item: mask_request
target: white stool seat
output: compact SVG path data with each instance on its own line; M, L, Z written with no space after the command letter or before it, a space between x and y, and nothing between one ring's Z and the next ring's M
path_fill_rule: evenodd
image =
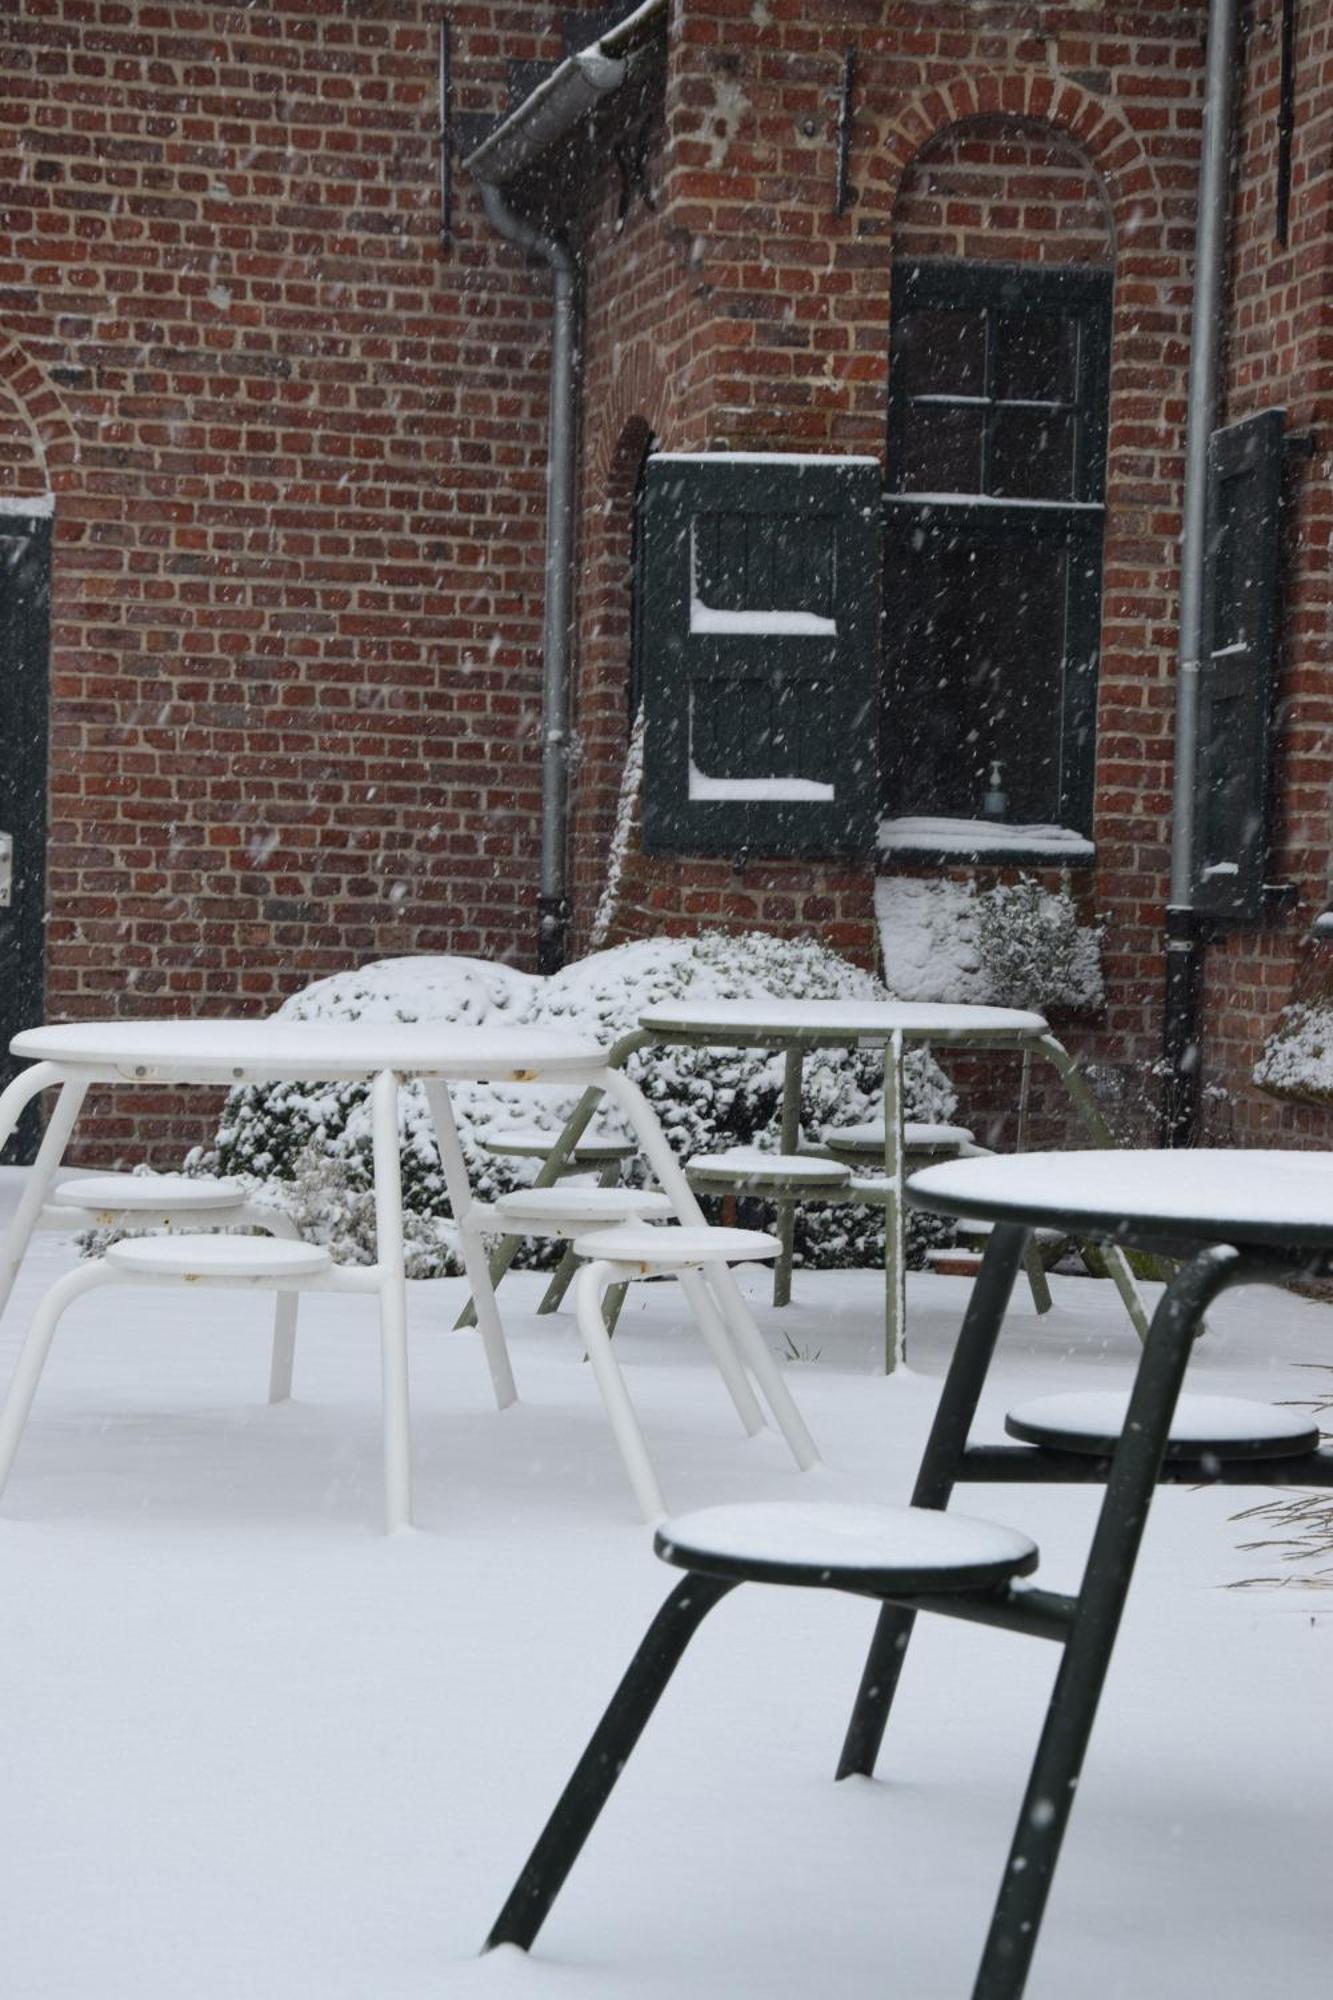
M904 1125L904 1145L907 1150L935 1150L956 1149L974 1144L974 1134L967 1128L954 1124L908 1120ZM821 1132L822 1143L835 1149L861 1153L884 1153L886 1138L883 1120L872 1120L847 1126L826 1128Z
M1178 1399L1169 1434L1169 1457L1275 1457L1302 1454L1317 1448L1320 1431L1309 1415L1250 1400L1187 1392ZM1129 1405L1128 1391L1073 1392L1033 1399L1010 1410L1004 1423L1008 1434L1022 1441L1083 1454L1110 1454L1120 1439Z
M811 1189L845 1187L850 1178L850 1170L839 1162L810 1155L767 1153L754 1148L737 1147L717 1154L696 1156L687 1163L687 1174L691 1181L705 1188L709 1182L754 1188L800 1186Z
M1005 1525L931 1509L815 1502L737 1504L706 1509L665 1520L656 1533L655 1548L666 1561L691 1570L816 1587L846 1587L908 1591L984 1587L1033 1570L1039 1557L1037 1547L1026 1534Z
M604 1188L594 1185L558 1186L552 1188L519 1190L499 1197L494 1204L496 1218L522 1235L544 1227L559 1235L572 1235L584 1229L624 1221L648 1221L654 1218L670 1218L675 1212L669 1198L660 1192L625 1188Z
M214 1234L183 1235L127 1239L114 1244L105 1253L105 1262L117 1271L138 1276L185 1279L285 1281L319 1276L333 1269L332 1256L322 1247L288 1239Z
M140 1175L127 1173L89 1176L63 1182L53 1189L49 1198L53 1205L93 1211L120 1212L176 1212L244 1205L248 1199L245 1185L235 1178L190 1176L180 1174Z
M703 1226L660 1227L631 1223L612 1229L598 1230L578 1237L573 1244L576 1255L587 1260L603 1260L640 1267L642 1274L656 1269L664 1271L710 1264L768 1260L779 1255L781 1247L776 1238L764 1232Z
M543 1159L548 1157L560 1135L558 1131L548 1131L533 1127L507 1127L478 1135L477 1142L481 1149L494 1155ZM572 1149L571 1161L601 1163L632 1158L638 1150L634 1142L607 1133L585 1132Z

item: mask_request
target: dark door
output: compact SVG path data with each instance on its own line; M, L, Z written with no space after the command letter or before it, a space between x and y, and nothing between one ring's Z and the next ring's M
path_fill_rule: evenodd
M0 513L0 1083L8 1084L17 1067L6 1053L13 1034L42 1020L44 939L50 557L50 520L41 514ZM35 1151L39 1123L33 1107L3 1155L7 1161L31 1160Z

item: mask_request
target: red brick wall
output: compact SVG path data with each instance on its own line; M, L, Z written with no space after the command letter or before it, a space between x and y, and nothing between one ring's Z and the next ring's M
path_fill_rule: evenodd
M1255 1056L1286 1002L1330 989L1333 955L1309 936L1311 920L1328 904L1333 718L1328 679L1333 608L1333 363L1333 181L1328 170L1333 133L1333 26L1325 10L1306 7L1298 13L1295 120L1287 245L1276 241L1277 126L1280 68L1280 8L1276 0L1258 0L1245 41L1232 247L1234 300L1224 416L1230 422L1272 405L1286 406L1288 430L1314 430L1317 456L1289 460L1284 483L1283 650L1277 695L1279 724L1273 764L1276 828L1272 878L1295 882L1300 896L1295 911L1271 918L1257 935L1241 934L1211 947L1207 962L1205 1066L1216 1093L1205 1106L1212 1131L1239 1139L1329 1145L1333 1123L1325 1109L1307 1105L1277 1105L1250 1084Z
M548 276L499 242L459 184L453 248L438 244L434 13L427 0L276 0L262 8L120 0L27 0L0 19L0 490L56 493L49 1012L265 1008L315 974L395 951L470 950L531 963L534 949ZM1110 1005L1080 1045L1141 1097L1160 1041L1161 913L1166 893L1177 532L1204 7L833 6L828 0L677 0L662 91L624 100L655 207L622 190L603 146L571 225L586 276L574 833L575 944L586 944L605 876L626 740L629 507L641 444L883 451L893 255L1114 256L1116 282L1095 869L1079 886L1107 923ZM1299 916L1210 952L1208 1062L1219 1129L1323 1131L1304 1111L1274 1118L1244 1083L1257 1041L1297 982L1317 978L1301 941L1327 880L1329 469L1324 457L1292 468L1279 867L1302 885ZM1333 57L1323 13L1303 8L1291 248L1271 246L1276 0L1260 0L1245 48L1228 415L1283 398L1294 422L1328 429ZM869 874L786 863L649 862L630 853L611 934L721 922L816 930L857 957L872 950ZM495 108L509 58L554 55L557 10L494 0L453 14L457 108ZM837 88L849 44L858 61L848 212L834 218ZM168 1106L136 1125L167 1154L198 1133L196 1112ZM130 1139L123 1119L102 1126L104 1152Z
M534 954L548 291L482 221L469 187L456 190L457 242L439 244L435 9L424 1L273 0L260 8L115 0L25 0L0 20L0 316L0 483L13 490L55 489L48 1014L267 1009L313 976L387 954L450 949L530 962ZM496 107L507 57L551 54L551 13L501 0L454 14L461 107ZM197 1103L136 1117L164 1157L200 1134ZM121 1116L94 1135L104 1152L132 1136Z
M862 21L796 4L759 9L704 0L683 8L667 81L656 216L638 215L631 245L607 230L604 209L585 217L589 298L584 518L590 535L581 629L582 766L576 826L580 912L596 903L623 765L630 487L613 475L614 443L637 417L670 449L765 447L884 452L892 258L947 254L1080 262L1114 260L1116 275L1095 872L1076 881L1081 900L1106 920L1109 1007L1076 1038L1127 1099L1146 1103L1156 1090L1145 1075L1160 1049L1160 929L1168 858L1174 602L1203 9L989 11L889 6ZM634 853L623 875L614 934L718 922L834 932L853 957L871 952L869 874L804 864L754 864L738 879L720 862L648 860ZM848 212L833 217L837 90L846 46L858 54ZM652 307L630 341L619 307L639 286ZM612 387L631 352L630 391Z

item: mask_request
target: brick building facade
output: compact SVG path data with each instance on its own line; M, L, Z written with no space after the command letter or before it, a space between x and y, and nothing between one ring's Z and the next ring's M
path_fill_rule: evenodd
M502 113L582 32L530 0L489 0L451 12L451 231L442 239L438 8L417 0L277 0L249 7L124 0L10 0L0 10L0 481L53 510L44 977L46 1016L268 1009L309 978L373 957L440 950L536 962L550 276L491 229L466 172L464 122ZM1162 1035L1162 936L1170 837L1177 587L1206 7L677 0L647 25L629 80L507 189L515 207L565 234L578 259L581 323L569 948L715 923L812 932L865 963L876 951L872 861L644 853L625 765L630 744L634 502L648 449L874 456L892 486L890 330L917 267L1010 272L1109 273L1095 721L1087 854L959 864L895 846L878 865L898 873L1062 882L1104 930L1105 1010L1063 1025L1140 1130L1151 1124ZM1294 882L1297 898L1208 948L1204 1023L1208 1130L1219 1137L1324 1139L1322 1109L1274 1102L1249 1083L1256 1053L1284 1004L1318 980L1329 861L1327 400L1333 391L1332 7L1302 0L1294 52L1287 245L1275 242L1283 0L1255 0L1242 46L1223 423L1278 404L1315 453L1288 461L1272 879ZM199 1136L197 1111L156 1100L103 1113L94 1140L104 1158L145 1139L164 1161Z

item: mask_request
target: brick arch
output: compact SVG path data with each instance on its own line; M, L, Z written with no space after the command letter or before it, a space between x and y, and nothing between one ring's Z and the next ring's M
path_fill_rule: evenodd
M1159 248L1163 223L1161 193L1156 166L1131 123L1121 111L1059 74L1036 71L959 71L954 77L937 83L901 108L881 131L876 165L877 205L892 209L905 172L926 145L946 128L971 120L998 116L1046 124L1071 135L1103 182L1116 227L1117 252L1124 251L1126 235L1133 234L1135 249L1149 251Z
M39 490L59 489L61 472L73 467L78 458L78 438L61 400L42 368L18 341L11 340L0 346L0 438L8 431L17 460L23 445L21 471L40 480Z
M646 342L638 342L625 351L613 381L600 400L596 432L587 456L587 488L592 507L602 505L616 481L617 461L624 448L625 434L636 420L641 421L659 438L668 432L673 417L672 399L658 355Z

